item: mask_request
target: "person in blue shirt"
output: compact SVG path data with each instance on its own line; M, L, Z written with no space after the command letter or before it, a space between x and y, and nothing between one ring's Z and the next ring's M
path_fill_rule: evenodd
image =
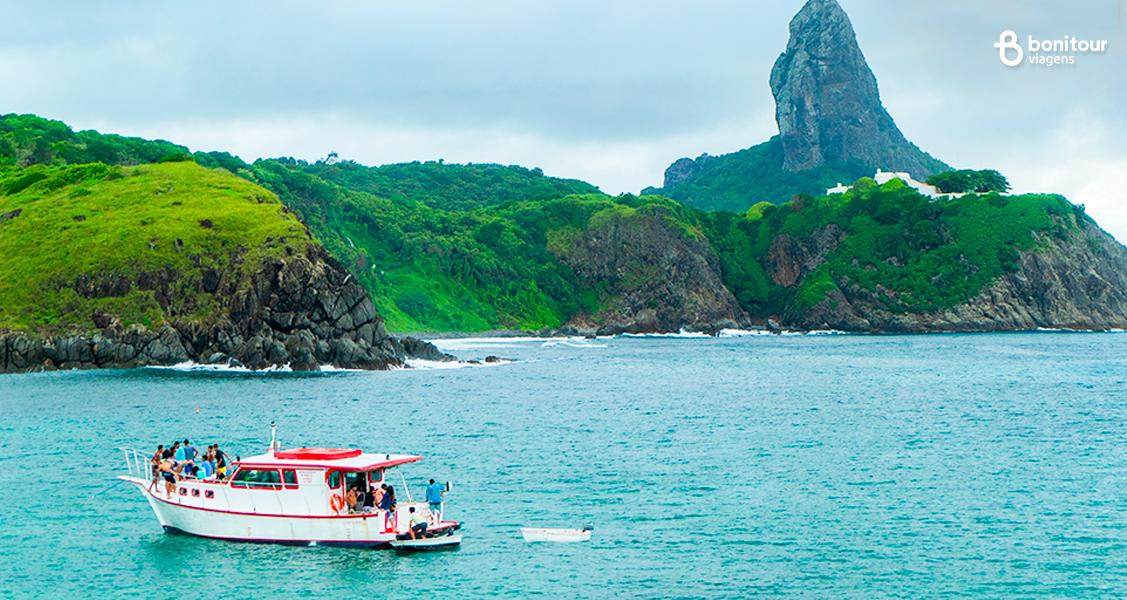
M183 448L185 452L185 456L188 461L193 461L197 455L197 450L190 445L190 441L188 439L184 439Z
M436 483L434 479L430 479L429 484L426 489L426 498L429 505L430 514L434 519L436 526L440 521L444 490L441 484Z

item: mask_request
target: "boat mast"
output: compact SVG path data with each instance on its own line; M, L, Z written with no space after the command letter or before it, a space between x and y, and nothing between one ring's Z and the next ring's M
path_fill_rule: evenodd
M273 420L270 425L271 427L271 439L268 454L273 455L276 448L276 424Z

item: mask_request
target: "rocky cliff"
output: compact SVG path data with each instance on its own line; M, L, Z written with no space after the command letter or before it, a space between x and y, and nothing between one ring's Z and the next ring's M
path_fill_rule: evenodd
M427 343L390 337L366 290L310 236L301 223L268 192L225 172L204 169L190 162L123 169L101 165L10 169L0 174L0 213L13 215L0 223L0 251L6 258L0 266L0 372L172 364L188 361L235 364L254 369L287 365L294 370L316 370L322 365L375 370L403 365L408 357L447 358Z
M586 230L574 236L557 251L559 260L569 266L586 286L601 290L601 308L597 313L575 315L560 329L561 333L610 335L622 333L673 332L684 330L714 332L727 327L739 327L747 323L747 316L721 281L718 257L704 236L661 212L623 211L601 218L595 216Z
M839 182L850 182L877 169L907 171L918 179L950 168L907 140L881 102L877 81L860 48L849 18L836 0L809 0L790 22L790 36L786 49L775 62L768 79L775 101L779 136L756 146L730 154L677 159L665 172L663 187L646 189L647 193L660 193L704 209L741 211L760 201L783 202L798 194L816 195Z
M854 160L887 170L907 171L920 180L949 167L922 151L906 139L881 103L876 78L865 60L848 17L836 0L809 0L790 22L790 37L786 49L776 61L770 75L770 85L776 104L776 118L784 151L783 168L789 171L805 171L833 161Z
M149 365L170 365L187 361L243 366L254 369L283 365L295 370L318 370L322 364L344 368L383 369L404 365L407 358L448 359L431 345L409 338L401 340L389 336L366 291L319 246L312 245L303 256L265 260L244 279L237 271L205 274L196 293L212 295L218 309L202 319L175 319L152 328L137 324L124 326L116 314L97 311L90 322L70 324L66 333L40 335L24 332L0 333L0 372L84 368L116 368ZM77 284L90 295L126 294L134 290L152 292L158 298L168 298L178 278L158 274L131 279L93 275Z
M1067 235L1035 232L1035 245L1018 253L1014 268L989 283L986 288L964 302L942 310L915 312L890 309L902 291L879 285L871 289L851 280L838 280L821 301L808 308L792 307L781 316L782 325L797 329L832 329L846 331L897 333L1063 329L1098 330L1127 329L1127 249L1091 221L1079 218ZM773 241L767 260L770 277L779 285L794 287L815 270L838 248L846 235L833 224L807 238L797 239L782 234Z

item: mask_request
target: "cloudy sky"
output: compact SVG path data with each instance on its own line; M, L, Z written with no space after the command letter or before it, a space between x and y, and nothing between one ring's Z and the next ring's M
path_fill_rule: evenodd
M201 150L228 150L246 159L284 155L316 160L332 151L368 164L444 158L447 162L495 162L539 166L549 174L586 179L612 194L660 184L664 168L678 157L729 152L761 142L776 132L767 74L787 40L787 24L803 0L739 0L403 1L58 3L0 1L4 24L0 45L0 112L29 112L64 120L73 126L173 140ZM951 165L1000 168L1019 191L1057 191L1088 207L1088 212L1123 242L1127 237L1127 0L941 0L906 3L893 0L841 0L880 84L883 101L909 139ZM1004 28L1040 38L1108 39L1107 53L1078 56L1073 66L1005 68L992 45Z

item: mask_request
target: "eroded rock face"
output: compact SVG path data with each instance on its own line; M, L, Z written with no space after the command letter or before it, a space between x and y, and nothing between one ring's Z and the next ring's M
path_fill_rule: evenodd
M863 56L848 16L835 0L809 0L791 21L789 42L771 70L770 85L776 104L776 116L784 151L783 168L788 171L803 171L834 161L855 160L887 170L903 170L921 180L949 167L924 152L906 139L881 103L876 79Z
M787 234L781 234L773 240L767 254L768 272L775 284L789 287L797 285L806 274L821 264L830 253L837 248L845 234L835 223L820 229L807 238L796 239Z
M174 317L152 330L139 326L122 327L116 316L100 312L94 315L91 330L44 338L20 332L0 334L0 372L52 369L169 365L187 361L238 364L254 369L285 365L295 370L317 370L321 364L345 368L383 369L402 365L409 356L443 361L452 358L425 342L409 338L401 340L389 336L367 292L322 247L313 245L304 255L267 259L247 277L240 268L223 273L203 273L199 283L201 292L214 294L219 308L206 318ZM103 280L92 278L74 282L76 290L90 294L118 294L135 287L153 292L156 299L169 298L167 289L174 280L148 273L135 282L113 277Z
M791 316L786 324L795 328L893 332L987 331L1027 330L1046 328L1101 330L1127 328L1127 249L1091 222L1080 221L1080 230L1063 239L1040 233L1037 248L1020 253L1017 269L1000 277L989 287L968 302L943 311L928 313L895 313L887 310L884 300L888 290L866 290L854 285L831 291L819 304L801 314Z
M696 159L684 158L678 159L667 168L664 173L664 187L671 188L680 184L693 178L699 170L709 160L709 155L705 154Z
M608 223L579 234L558 258L593 286L602 286L605 306L597 315L578 315L561 328L560 333L586 335L609 335L623 333L676 332L682 330L713 332L723 328L745 326L748 318L721 280L718 259L705 239L679 229L659 214L636 214L631 216L614 218Z

